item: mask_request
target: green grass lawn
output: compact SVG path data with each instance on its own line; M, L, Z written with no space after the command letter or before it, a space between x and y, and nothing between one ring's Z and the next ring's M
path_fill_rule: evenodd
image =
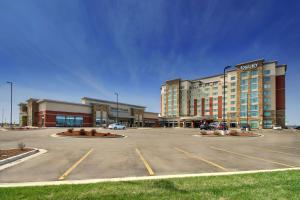
M143 181L117 182L111 182L94 184L78 185L45 186L39 187L5 188L0 188L0 200L11 199L53 199L57 200L70 199L126 199L130 200L153 199L165 200L174 199L218 199L222 200L229 199L286 199L290 200L295 199L300 199L300 171L288 171L282 172L262 173L241 175L206 177L183 178Z

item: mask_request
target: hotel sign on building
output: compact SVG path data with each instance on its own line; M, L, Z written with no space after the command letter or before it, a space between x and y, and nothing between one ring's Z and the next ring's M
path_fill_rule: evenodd
M241 64L240 69L244 71L245 70L252 70L257 68L258 66L258 64L257 63L253 63L253 64L246 65L242 65Z

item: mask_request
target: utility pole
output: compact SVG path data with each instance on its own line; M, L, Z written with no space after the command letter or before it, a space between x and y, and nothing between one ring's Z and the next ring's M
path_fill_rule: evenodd
M10 128L12 128L12 94L13 90L12 92L13 82L7 81L7 84L10 84L10 93L11 91L10 100L10 105L11 103L10 108Z
M118 100L118 95L119 95L116 91L114 94L116 95L117 99L117 112L116 123L118 123L118 116L119 114L118 103L119 105Z

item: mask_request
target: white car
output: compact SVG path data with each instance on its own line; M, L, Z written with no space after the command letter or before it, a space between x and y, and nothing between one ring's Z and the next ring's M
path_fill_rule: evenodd
M273 130L282 130L282 127L279 125L274 125L273 128Z
M107 127L110 129L112 129L117 130L117 129L121 130L125 130L126 128L127 127L121 124L115 123L111 124Z

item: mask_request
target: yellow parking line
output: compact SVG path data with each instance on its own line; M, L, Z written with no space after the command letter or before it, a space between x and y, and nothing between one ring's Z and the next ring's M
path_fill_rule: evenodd
M139 149L137 148L136 147L136 151L142 161L146 168L150 176L151 176L155 175L154 171L152 169L149 164L143 156Z
M220 169L224 171L230 171L224 167L220 165L205 159L199 156L194 155L191 153L176 147L175 146L175 150L176 150L183 153L187 156L194 159L200 160L215 167Z
M239 156L248 158L252 159L259 160L275 164L283 166L288 167L294 168L295 166L290 165L274 161L270 160L257 157L244 154L230 151L228 150L215 147L212 146L209 148L214 149L220 151L222 151L228 153L234 154Z
M60 177L59 178L58 180L63 180L78 166L86 157L87 159L87 156L94 150L92 149L91 149L82 157L74 164Z

